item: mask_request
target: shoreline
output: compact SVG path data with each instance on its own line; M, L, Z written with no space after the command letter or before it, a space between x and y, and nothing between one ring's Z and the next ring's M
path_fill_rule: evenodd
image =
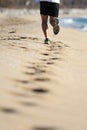
M82 25L82 22L81 22L81 27L80 26L80 24L80 23L78 23L74 23L76 22L72 20L75 19L79 19L77 18L81 19L80 18L84 19L82 18L87 18L87 9L83 10L84 9L77 9L73 8L75 9L71 9L67 8L69 9L60 9L59 13L60 25L62 27L69 28L71 28L75 29L75 28L79 31L81 31L81 30L82 29L82 32L83 31L86 32L87 28L87 27L85 27L84 22ZM19 9L11 9L7 8L6 10L6 8L2 8L0 12L0 15L3 17L7 17L5 16L12 18L10 17L15 17L21 20L24 20L20 18L24 18L22 17L26 16L28 20L28 17L33 16L35 16L35 19L39 17L40 17L39 10L40 9L34 9L36 10L32 9L25 9L27 8ZM82 28L83 25L84 28L83 30ZM68 25L69 23L69 27ZM76 24L77 24L77 25L76 27ZM79 29L78 27L80 27ZM40 18L39 19L40 21ZM78 24L79 24L79 26L78 25Z
M17 13L19 17L19 13L21 15L26 14L24 15L32 14L36 14L34 13L39 14L39 9L30 9L24 8L22 9L18 8L20 9L6 8L0 8L0 13L7 14L11 14L12 12L14 16L16 14L17 16ZM65 9L60 9L59 13L61 13L58 15L63 16L65 17L70 15L73 16L73 15L78 17L79 16L83 16L87 17L87 8L86 8L83 10L84 9L74 8L69 9L71 8L63 8ZM15 10L15 11L14 12L14 10Z

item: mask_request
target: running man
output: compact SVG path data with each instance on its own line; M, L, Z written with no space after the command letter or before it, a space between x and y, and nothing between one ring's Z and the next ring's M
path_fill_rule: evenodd
M53 27L53 31L56 36L58 34L60 29L58 24L59 24L58 16L59 14L59 6L60 0L40 0L40 11L42 22L42 28L45 38L44 43L47 44L49 43L48 34L47 36L48 24L48 18L49 16L51 26Z

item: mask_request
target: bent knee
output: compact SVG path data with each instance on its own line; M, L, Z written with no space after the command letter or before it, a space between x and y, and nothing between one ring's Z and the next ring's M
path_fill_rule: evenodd
M48 28L47 22L42 22L42 27L44 28Z
M50 23L53 27L54 25L54 20L52 19L50 19Z

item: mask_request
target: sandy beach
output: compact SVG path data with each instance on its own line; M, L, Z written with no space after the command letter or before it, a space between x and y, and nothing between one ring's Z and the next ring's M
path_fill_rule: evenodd
M60 31L59 35L55 36L52 31L52 28L49 24L49 37L52 42L48 45L43 44L44 38L43 33L41 29L41 21L40 16L37 12L36 14L32 13L26 15L24 14L14 16L10 14L11 15L0 13L0 73L0 130L86 130L87 128L87 68L87 32L83 32L73 29L65 28L61 27L61 31Z

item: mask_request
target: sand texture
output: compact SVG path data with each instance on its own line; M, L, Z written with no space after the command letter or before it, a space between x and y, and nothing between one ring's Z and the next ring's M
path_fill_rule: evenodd
M55 36L52 31L52 28L49 24L49 37L52 42L48 45L43 44L44 38L43 33L41 29L41 25L40 16L31 14L27 16L15 16L0 15L0 75L0 130L87 130L87 33L72 29L61 28L59 35Z

